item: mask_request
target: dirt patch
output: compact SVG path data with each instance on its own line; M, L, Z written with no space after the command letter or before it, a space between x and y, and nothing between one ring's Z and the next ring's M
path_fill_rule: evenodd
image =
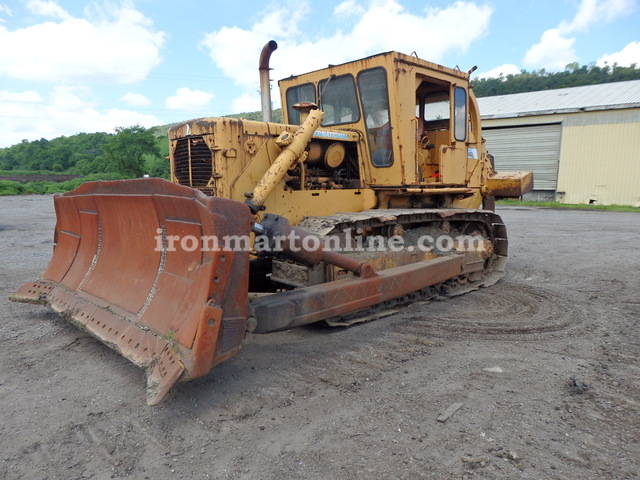
M10 303L6 298L23 282L38 277L50 258L54 216L51 197L0 197L0 339L4 348L0 351L1 479L129 478L134 479L432 478L637 479L640 430L639 302L640 252L637 247L640 215L620 213L500 208L510 234L509 274L497 285L445 301L412 304L393 315L349 328L306 327L276 334L249 337L242 352L201 379L178 386L158 408L145 405L143 371L43 307Z

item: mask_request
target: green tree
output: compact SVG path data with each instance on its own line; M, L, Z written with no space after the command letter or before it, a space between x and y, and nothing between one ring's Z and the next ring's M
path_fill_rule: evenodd
M45 172L58 171L73 174L101 173L110 170L109 162L100 160L104 157L104 148L108 140L115 135L101 133L82 133L67 137L63 136L50 140L41 139L30 142L26 140L10 147L0 148L0 170L44 171Z
M477 97L482 97L527 92L615 82L640 79L640 71L635 63L627 67L622 67L615 64L611 66L607 65L600 67L593 63L581 66L576 62L567 65L564 71L558 72L548 72L544 69L530 72L523 70L517 74L501 75L497 78L481 78L472 80L471 84Z
M153 131L145 128L139 125L135 125L131 127L117 127L115 130L116 134L109 139L105 147L105 152L110 164L114 167L116 171L124 175L132 177L141 177L144 173L145 162L144 157L149 156L156 158L160 156Z
M151 177L156 177L163 178L169 180L170 178L170 164L169 160L162 158L156 158L151 166L149 173Z

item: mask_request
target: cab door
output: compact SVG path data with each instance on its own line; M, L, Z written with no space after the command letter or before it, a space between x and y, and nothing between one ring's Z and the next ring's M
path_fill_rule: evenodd
M440 176L441 182L445 184L464 185L466 184L468 154L467 153L468 119L468 97L466 89L455 84L451 86L450 119L450 143L447 145L440 145Z

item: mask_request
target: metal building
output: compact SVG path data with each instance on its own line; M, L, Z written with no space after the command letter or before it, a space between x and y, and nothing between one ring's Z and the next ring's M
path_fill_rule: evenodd
M483 133L488 149L495 158L497 171L530 170L534 172L534 191L524 198L539 200L555 199L564 203L640 205L640 80L489 97L478 98L483 124Z

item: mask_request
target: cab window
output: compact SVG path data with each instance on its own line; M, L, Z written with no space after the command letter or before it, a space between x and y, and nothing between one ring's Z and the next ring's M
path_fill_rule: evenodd
M430 125L440 125L445 128L447 128L450 115L450 109L449 94L448 89L444 91L431 93L425 96L424 103L424 121Z
M466 141L467 135L467 93L465 89L461 87L455 87L454 94L454 137L456 141Z
M376 167L390 167L393 163L392 135L391 133L389 104L386 72L381 66L358 73L358 84L367 133L372 165Z
M319 89L320 107L325 114L322 126L330 126L357 122L360 118L360 113L357 100L354 80L351 75L345 75L341 76L332 76L319 82Z
M312 83L305 84L289 88L286 92L286 97L288 118L289 124L300 125L300 112L292 108L296 103L305 101L309 102L316 103L315 88Z

